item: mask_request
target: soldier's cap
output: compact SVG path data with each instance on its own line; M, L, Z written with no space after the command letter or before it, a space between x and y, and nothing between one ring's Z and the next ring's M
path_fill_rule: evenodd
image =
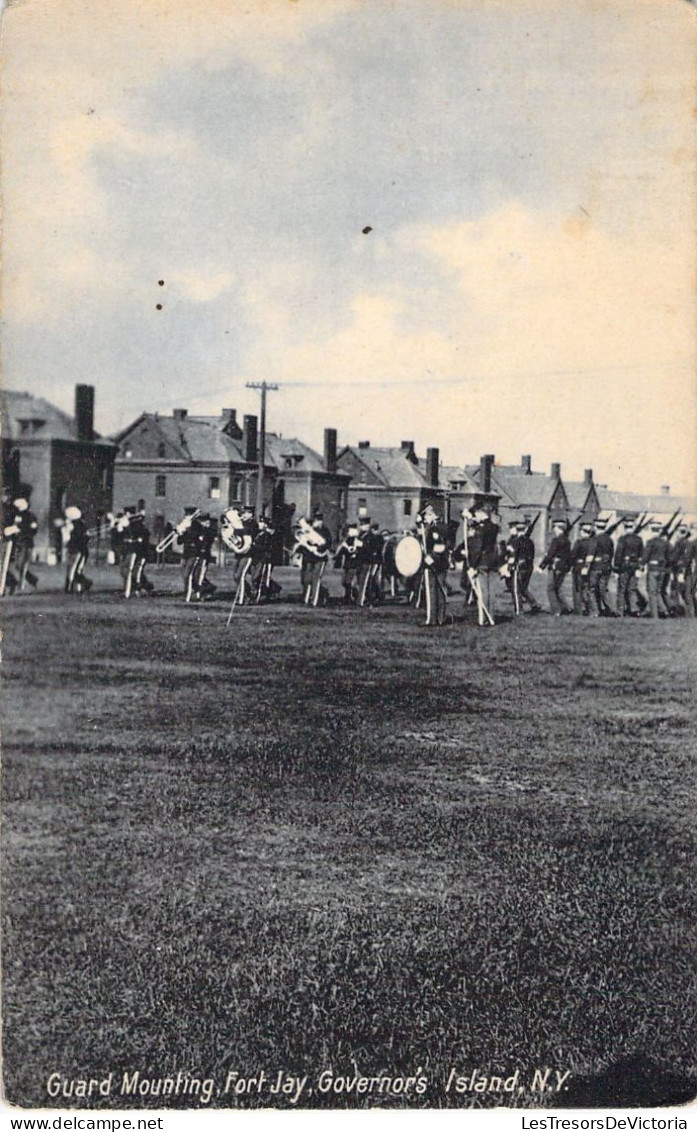
M369 526L371 523L371 518L366 515L360 515L358 520L359 526Z
M636 524L638 519L638 514L629 514L624 516L622 521L625 526L631 525L632 526Z
M129 505L124 508L125 514L132 515L136 514L136 509L135 505Z
M347 535L352 536L357 535L358 531L357 525L350 525L347 530Z
M682 521L679 525L677 529L679 533L688 533L690 528L687 522Z
M210 521L211 517L210 513L200 513L199 518L202 523Z
M650 529L662 529L663 525L663 521L659 518L653 518L650 522Z
M80 509L76 506L68 506L65 510L65 515L67 519L72 520L76 520L82 518L82 513Z
M595 520L595 526L606 526L608 521L606 517L597 516Z
M244 505L240 510L240 514L245 515L254 515L254 508L249 505Z
M23 498L16 498L13 502L15 508L19 511L24 511L28 509L28 501Z
M312 523L314 524L323 522L323 514L318 512L313 515L312 519Z
M589 520L584 520L580 525L580 530L592 530L594 526L593 521Z
M567 524L566 519L555 519L552 523L553 528L560 527L566 530Z
M184 514L187 516L193 514L196 510L196 508L192 506L188 506L184 508Z

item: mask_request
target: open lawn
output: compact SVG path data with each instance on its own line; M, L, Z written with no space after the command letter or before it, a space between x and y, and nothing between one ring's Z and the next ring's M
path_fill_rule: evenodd
M483 631L457 620L440 630L425 630L422 615L400 604L369 611L281 604L238 610L226 632L227 603L187 606L170 594L125 603L115 592L72 598L45 591L4 602L4 1073L7 1099L26 1106L46 1105L48 1077L111 1079L109 1096L55 1098L55 1105L191 1107L207 1099L181 1091L158 1097L132 1084L174 1076L212 1082L211 1106L461 1106L680 1101L695 1093L694 684L695 628L688 622L610 621L526 616ZM308 1078L299 1094L270 1093L279 1073ZM235 1081L263 1072L261 1091L235 1092ZM175 571L152 575L160 588L175 590ZM359 1076L391 1080L359 1089ZM534 1071L552 1069L545 1091Z

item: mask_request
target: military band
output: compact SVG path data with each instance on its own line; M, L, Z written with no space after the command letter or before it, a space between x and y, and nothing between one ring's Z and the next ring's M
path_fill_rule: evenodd
M463 539L454 546L453 523L447 523L433 502L425 503L411 530L384 532L364 511L346 526L333 554L332 535L320 510L297 520L289 556L300 569L301 602L314 609L330 602L325 573L329 560L340 571L344 605L363 608L391 598L424 610L427 627L444 625L452 592L448 583L449 571L461 567L460 587L465 597L465 620L475 615L480 627L495 625L499 611L494 609L495 591L503 589L514 616L543 611L530 589L537 551L532 537L538 517L515 516L502 539L497 512L479 503L461 511ZM668 521L628 513L610 526L606 517L553 518L549 540L537 568L547 574L548 611L555 616L693 618L697 615L697 526L676 512ZM251 506L233 505L217 517L189 506L156 547L152 547L141 500L89 531L80 507L70 504L57 521L66 565L64 588L67 594L87 594L93 584L86 574L91 535L110 536L110 560L119 566L125 598L155 592L146 570L151 561L163 562L165 552L175 545L181 558L185 603L207 601L217 592L207 573L215 561L221 567L229 551L233 556L234 607L271 601L282 589L271 576L281 548L266 514L256 520ZM38 524L25 495L12 498L3 494L0 549L0 596L37 586L39 580L31 568ZM610 597L610 581L616 579L614 605ZM564 593L569 578L572 607ZM578 522L578 536L570 537Z

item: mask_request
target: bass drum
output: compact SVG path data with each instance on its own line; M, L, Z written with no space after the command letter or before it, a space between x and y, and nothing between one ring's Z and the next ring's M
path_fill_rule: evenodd
M420 540L408 533L397 542L394 551L394 560L397 571L403 578L411 578L417 574L422 565L423 559L423 550Z

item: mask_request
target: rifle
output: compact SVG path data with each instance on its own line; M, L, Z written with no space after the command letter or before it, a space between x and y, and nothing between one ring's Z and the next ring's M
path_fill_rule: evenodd
M646 527L649 524L650 520L648 516L648 512L644 512L640 517L635 527L634 534L640 534Z
M582 517L582 514L579 514L573 522L569 524L568 519L567 520L567 537L574 528L580 521Z
M682 508L678 507L669 520L663 527L660 533L661 537L670 538L676 529L678 524L673 528L673 524L680 514Z
M542 512L538 512L534 519L531 522L526 529L525 533L525 537L529 538L532 534Z
M604 532L607 536L611 536L622 524L624 520L620 518L609 528Z

